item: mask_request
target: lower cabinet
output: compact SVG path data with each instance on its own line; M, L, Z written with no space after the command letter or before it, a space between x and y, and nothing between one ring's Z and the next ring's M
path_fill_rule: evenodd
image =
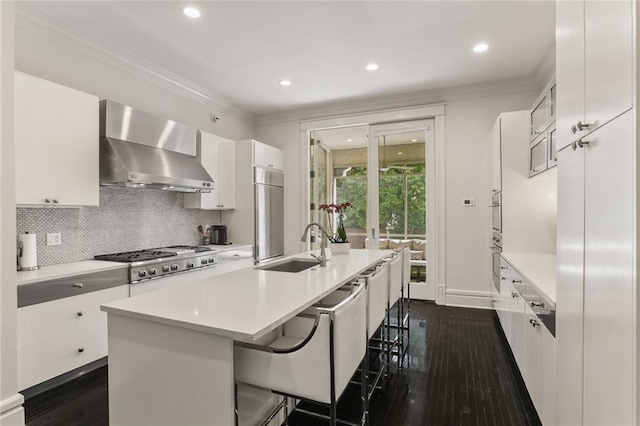
M547 426L555 424L555 369L556 342L555 338L533 311L523 296L528 283L508 263L503 260L501 272L501 285L500 298L495 304L498 317L528 391L543 425Z
M99 310L101 304L130 297L128 284L102 290L18 308L18 389L23 390L107 356L107 315Z

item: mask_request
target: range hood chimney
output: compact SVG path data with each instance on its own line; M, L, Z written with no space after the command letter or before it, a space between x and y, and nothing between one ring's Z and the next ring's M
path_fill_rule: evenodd
M100 100L100 184L150 189L156 189L186 192L209 192L214 189L214 182L202 165L197 155L198 131L182 124L140 111L109 100Z

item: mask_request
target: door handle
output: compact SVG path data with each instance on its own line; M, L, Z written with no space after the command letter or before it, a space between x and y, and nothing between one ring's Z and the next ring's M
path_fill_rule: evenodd
M529 321L530 323L534 328L539 326L539 322L533 318L529 318Z

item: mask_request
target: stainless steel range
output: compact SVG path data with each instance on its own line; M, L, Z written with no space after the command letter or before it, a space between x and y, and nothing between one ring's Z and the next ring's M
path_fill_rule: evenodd
M217 265L217 252L209 247L195 246L174 246L168 247L111 254L95 256L94 260L101 260L126 263L129 263L129 280L131 284L173 274L185 272L213 266Z

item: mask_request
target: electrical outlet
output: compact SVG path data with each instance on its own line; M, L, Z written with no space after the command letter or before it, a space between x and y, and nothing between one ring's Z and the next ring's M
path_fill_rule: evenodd
M475 205L475 198L466 198L462 200L462 206L467 207L474 207Z
M48 233L46 234L47 242L46 240L47 246L52 246L61 245L61 233Z

